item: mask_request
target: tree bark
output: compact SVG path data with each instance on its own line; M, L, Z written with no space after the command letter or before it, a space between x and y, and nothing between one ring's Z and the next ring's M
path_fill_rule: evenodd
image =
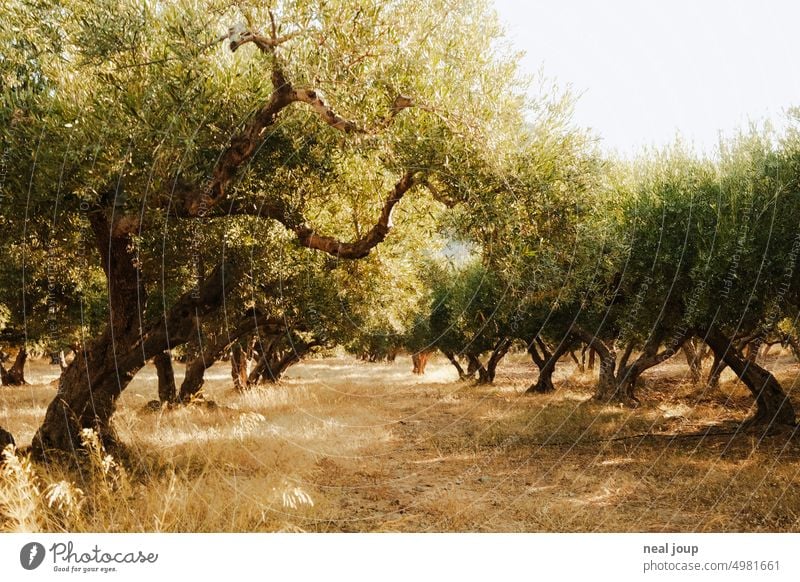
M525 393L536 394L541 394L555 392L555 387L552 380L552 376L560 359L566 352L570 351L570 343L565 339L551 352L541 340L538 341L540 353L537 351L535 341L529 344L528 351L532 359L539 369L539 374L536 382L527 389Z
M600 362L600 366L599 375L594 397L599 400L607 401L619 398L617 378L615 374L617 362L617 355L615 350L613 344L609 345L599 338L576 326L573 330L576 336L586 343L599 356Z
M702 363L701 356L694 339L690 339L685 342L681 348L685 356L690 373L692 384L698 384L702 378Z
M486 365L486 370L485 379L481 383L491 384L495 381L497 367L500 362L505 356L509 350L513 342L507 338L501 338L495 345Z
M177 392L171 354L168 350L158 354L153 358L153 362L156 368L158 380L158 395L159 401L162 405L175 403L177 396Z
M307 341L297 338L289 342L287 346L281 349L280 345L283 338L278 338L270 344L267 350L262 354L248 379L248 386L260 383L278 383L289 367L299 362L315 348L323 345L322 341L314 340Z
M266 367L269 363L269 359L273 357L271 354L277 348L277 344L281 341L282 335L268 336L263 343L259 340L259 345L257 349L254 349L255 355L255 364L251 370L247 382L248 386L256 385L260 382L262 374L266 372Z
M659 353L658 349L665 335L665 330L657 328L648 338L641 353L632 364L627 365L627 358L623 359L618 368L617 379L618 389L617 394L625 401L638 402L635 391L638 380L643 372L662 363L674 355L686 341L686 335L677 338L663 350ZM626 353L630 356L630 346Z
M705 340L714 352L744 383L754 396L756 404L756 413L746 422L756 425L789 425L794 426L796 422L796 415L791 402L778 381L771 373L753 361L749 360L735 348L731 340L720 330L715 326L705 332Z
M242 319L236 327L226 333L221 333L212 341L208 343L205 350L187 364L184 378L181 384L178 401L185 404L191 401L201 390L204 383L204 373L209 368L243 336L258 330L263 330L269 334L276 334L283 328L283 321L276 319L266 318L260 319L257 313ZM243 389L248 382L245 376ZM244 371L246 375L246 360L245 358Z
M180 297L170 310L148 325L140 328L140 315L144 310L143 300L146 296L133 241L128 234L115 235L112 226L102 212L92 212L89 217L108 283L109 319L104 332L93 341L81 347L80 351L61 376L56 396L49 406L42 424L34 437L32 445L34 455L44 458L49 450L72 451L81 447L81 429L95 429L105 447L112 448L118 443L110 422L118 398L147 360L169 348L181 345L187 341L198 317L216 310L221 304L225 294L236 278L230 266L217 266L199 288Z
M720 355L716 352L712 350L713 358L712 363L706 382L708 388L715 389L719 387L721 376L727 366Z
M479 384L483 384L488 383L488 374L484 365L480 360L479 356L475 354L465 354L468 361L467 375L472 379L477 373L477 378L476 382Z
M2 381L2 385L13 386L19 386L27 384L24 373L24 369L28 355L26 348L23 345L19 350L11 367L7 371L0 363L0 380Z
M233 380L234 388L238 391L246 390L248 377L247 372L247 354L238 341L235 341L232 346L231 355L231 375Z
M413 366L412 373L419 375L424 375L427 364L428 361L432 352L431 350L423 350L412 354L412 362Z

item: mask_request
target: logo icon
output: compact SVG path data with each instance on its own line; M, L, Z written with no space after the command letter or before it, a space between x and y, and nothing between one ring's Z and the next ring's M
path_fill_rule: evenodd
M37 542L30 542L23 546L20 552L20 562L23 568L27 570L33 570L41 565L45 557L45 549L43 545Z

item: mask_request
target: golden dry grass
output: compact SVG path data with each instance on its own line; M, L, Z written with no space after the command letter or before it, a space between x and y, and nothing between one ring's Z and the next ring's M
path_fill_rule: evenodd
M206 393L219 407L189 407L153 413L144 407L155 395L155 373L144 369L124 394L114 421L135 462L120 463L95 447L80 469L37 466L20 456L9 459L0 482L0 519L5 530L78 531L791 531L800 530L800 497L793 488L800 471L800 441L787 432L766 437L751 432L695 437L701 431L734 432L751 404L747 392L727 374L719 390L711 392L687 384L681 361L671 362L647 374L637 410L590 401L592 378L565 364L556 375L557 393L543 396L523 395L536 374L522 356L510 356L493 387L478 387L457 381L447 361L433 359L424 378L411 375L407 357L393 364L367 364L348 359L311 360L293 368L282 385L241 394L233 393L225 364L209 370ZM0 421L22 444L29 442L53 393L54 368L34 361L28 376L36 385L0 389ZM798 369L787 354L769 361L786 387L794 386Z

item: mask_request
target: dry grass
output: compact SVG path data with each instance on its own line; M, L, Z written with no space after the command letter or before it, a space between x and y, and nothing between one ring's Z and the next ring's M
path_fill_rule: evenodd
M347 359L312 360L294 368L282 385L240 395L232 392L226 366L210 369L206 390L218 408L192 407L153 413L143 406L155 396L155 373L145 369L123 395L115 423L135 462L110 459L87 435L90 453L79 469L32 465L24 456L10 455L0 478L0 527L15 531L752 531L800 531L800 498L792 488L800 470L800 447L794 435L738 434L695 436L702 431L733 432L748 412L750 397L729 375L713 393L688 384L680 361L650 371L641 390L642 406L634 410L590 402L592 378L564 365L556 378L558 393L542 396L523 395L535 374L523 357L513 355L500 371L496 386L477 387L455 381L455 374L445 361L433 360L425 377L414 377L405 358L395 364L366 364ZM23 443L29 442L53 393L54 369L34 361L28 376L37 384L0 390L0 422ZM770 361L786 388L795 384L798 369L787 355Z

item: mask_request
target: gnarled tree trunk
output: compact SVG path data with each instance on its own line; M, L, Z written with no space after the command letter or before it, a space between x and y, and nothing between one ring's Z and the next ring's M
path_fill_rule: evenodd
M493 383L496 376L496 370L498 365L508 352L512 345L512 340L507 338L501 338L495 345L487 363L486 368L486 381L483 383Z
M156 368L158 381L158 395L159 401L162 405L175 403L177 396L177 392L171 355L170 351L167 350L158 354L153 358L153 362Z
M685 356L690 373L690 377L693 384L698 384L702 378L702 358L695 340L691 338L685 342L681 348Z
M618 393L627 401L638 402L635 392L636 385L641 374L645 371L660 364L673 356L687 340L686 334L674 338L661 352L657 352L665 334L664 329L656 329L648 338L640 354L632 364L627 363L631 348L626 349L626 356L619 365L617 375Z
M28 355L26 348L23 345L19 350L12 366L7 371L0 363L0 380L2 381L2 385L13 386L18 386L27 384L24 373L24 369Z
M609 345L598 337L584 330L578 326L574 326L572 332L589 346L593 353L596 352L600 360L600 367L598 380L595 391L595 398L604 401L619 399L619 388L616 375L617 357L613 344Z
M412 354L412 373L419 375L424 375L427 364L431 354L433 353L433 350L421 350Z
M234 280L230 267L219 266L205 279L197 290L184 294L162 317L140 328L140 315L144 310L143 300L146 296L133 241L128 234L116 235L104 213L95 211L89 217L108 282L109 318L106 328L98 338L81 347L74 360L61 375L56 396L49 406L42 424L33 439L33 453L43 457L50 449L72 451L81 446L81 429L95 429L105 447L114 447L117 442L110 422L118 398L147 360L169 348L186 342L195 325L196 318L216 310L221 305L224 294Z
M790 400L775 377L768 371L753 361L747 359L733 344L731 339L715 326L705 332L705 340L714 352L744 383L754 396L757 407L755 415L748 420L748 424L767 425L796 425L795 411Z
M258 314L249 315L242 319L236 327L226 333L218 334L214 341L207 344L206 349L195 358L187 363L184 378L181 384L178 400L182 403L189 403L200 391L204 383L204 372L222 357L232 346L238 344L238 339L257 330L263 330L273 338L282 328L284 323L280 320L267 318L259 319ZM236 386L234 377L234 388L243 389L248 381L246 374L246 355L242 349L242 355L245 359L243 370L245 375L243 387Z
M322 346L323 342L316 340L305 341L298 337L291 339L287 336L277 337L274 341L270 342L252 370L248 379L248 386L263 383L278 383L289 367L299 362L316 348ZM287 345L282 347L283 339L287 340Z
M644 371L659 364L674 355L686 339L686 335L682 335L673 339L670 344L661 352L657 351L664 336L664 330L658 329L648 337L642 351L633 363L629 364L629 360L633 353L634 344L630 341L618 363L614 345L609 345L579 327L574 327L574 333L596 351L600 358L600 372L595 394L595 398L604 402L615 401L626 403L637 403L635 389L638 379Z
M538 336L528 345L528 351L533 361L539 369L539 374L536 382L527 389L526 392L539 394L548 393L555 391L555 387L552 380L552 376L561 357L570 350L570 344L566 338L561 341L555 349L551 351L545 343Z
M231 374L233 381L234 389L241 391L246 389L248 376L247 373L247 354L238 341L234 341L231 350Z

